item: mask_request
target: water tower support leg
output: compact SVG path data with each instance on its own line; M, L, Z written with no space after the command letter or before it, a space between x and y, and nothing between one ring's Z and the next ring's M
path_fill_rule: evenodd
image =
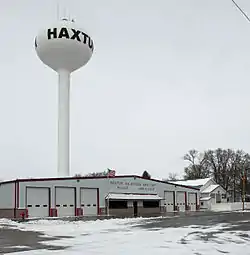
M64 70L59 70L58 73L59 79L58 84L59 82L58 92L59 90L58 107L58 176L69 176L69 148L70 142L69 144L70 130L70 74L68 71Z

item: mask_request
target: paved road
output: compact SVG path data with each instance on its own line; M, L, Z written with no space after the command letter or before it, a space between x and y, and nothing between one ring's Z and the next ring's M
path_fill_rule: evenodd
M58 246L50 246L42 244L39 242L53 240L57 240L66 237L57 237L53 238L49 237L43 237L41 233L37 232L27 231L22 231L14 229L9 228L9 226L5 226L7 227L0 229L0 254L6 254L14 252L23 251L27 251L37 249L58 250L67 248L68 247Z
M137 226L143 228L156 228L179 227L184 227L193 225L208 226L206 227L213 226L218 224L227 223L231 223L232 227L228 228L228 231L235 231L239 230L246 231L250 231L250 212L241 213L239 212L222 213L202 212L195 212L188 215L181 215L176 217L168 218L156 218L149 221L145 220L145 223L143 220L141 225Z
M238 233L238 236L243 240L250 242L250 235L244 231L250 231L250 212L242 213L230 212L232 213L198 213L187 216L181 216L177 218L157 219L153 219L150 221L143 222L135 227L142 228L148 230L153 230L157 231L163 228L173 227L174 228L193 226L200 226L200 227L191 231L186 237L181 238L181 243L185 244L189 242L185 239L187 239L192 235L197 236L197 239L205 242L211 240L219 243L216 238L216 234L238 231L242 231L242 233ZM215 230L210 231L205 233L201 230L208 228L218 225L219 224L227 224L226 228ZM231 241L236 243L240 241L231 240Z
M222 231L235 231L239 230L244 231L250 231L250 212L244 213L201 213L195 213L188 215L181 215L169 218L154 218L151 220L143 220L140 225L135 226L135 228L152 229L158 229L172 227L181 227L193 225L207 226L207 227L219 224L220 223L231 223L231 227L230 227ZM42 233L37 232L25 231L25 232L10 228L12 227L7 225L0 229L0 254L7 254L16 251L24 251L40 249L55 250L61 250L67 248L63 246L57 246L41 244L42 241L57 240L63 238L71 238L69 237L60 236L54 237L44 237ZM213 233L207 233L206 235L202 235L201 238L205 241L213 237ZM250 237L243 234L242 238L250 241ZM185 241L183 238L183 244Z

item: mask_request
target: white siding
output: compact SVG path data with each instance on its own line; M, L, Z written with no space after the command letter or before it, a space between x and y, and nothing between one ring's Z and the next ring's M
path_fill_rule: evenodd
M211 208L211 202L212 204L211 200L212 199L209 200L201 201L201 209L210 210Z
M25 199L24 195L26 186L42 187L46 186L51 188L51 196L52 208L56 208L55 199L55 187L60 186L76 188L77 200L76 208L81 208L80 201L80 188L94 188L99 189L99 204L100 208L105 208L105 197L110 193L123 193L146 194L157 194L164 199L164 191L172 191L195 192L199 193L198 191L184 187L154 181L135 177L123 177L121 178L111 178L83 179L75 180L77 179L61 180L53 180L39 181L39 180L27 182L20 182L20 208L25 208ZM164 206L165 201L163 199L161 202L161 206Z
M211 196L210 195L210 193L201 193L200 197L203 198Z
M213 196L212 194L214 194L214 196L216 197L212 198L212 202L210 203L215 204L216 204L216 198L217 196L221 198L219 199L221 202L222 203L226 203L227 201L227 199L226 198L222 198L223 193L225 195L226 195L226 191L220 186L217 188L212 192L210 192L212 193L208 195Z
M215 185L217 183L212 179L210 179L206 184L201 187L200 192L201 192L206 189L211 185Z
M11 209L15 208L15 183L3 183L1 184L0 185L0 208L7 209Z

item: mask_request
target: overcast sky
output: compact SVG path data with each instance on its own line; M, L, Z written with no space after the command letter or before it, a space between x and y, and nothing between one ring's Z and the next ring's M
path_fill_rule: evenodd
M85 28L95 42L95 51L88 65L72 74L71 99L71 174L80 173L84 174L94 171L102 171L108 168L115 168L118 174L141 174L146 168L154 178L167 177L169 172L183 173L185 163L182 157L191 148L202 150L219 147L241 149L250 152L250 24L235 8L230 0L90 0L65 0L60 2L61 7L66 7L71 16L75 18L79 26ZM0 179L11 178L57 176L57 75L40 61L36 55L34 47L34 39L40 29L48 27L56 21L56 0L1 0L1 13L0 17L1 39L0 55L1 75L0 112L1 118L0 141ZM242 8L250 14L250 0L237 0Z

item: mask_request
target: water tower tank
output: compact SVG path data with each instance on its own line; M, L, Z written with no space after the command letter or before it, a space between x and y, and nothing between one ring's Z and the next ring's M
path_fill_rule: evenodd
M35 40L35 46L37 54L43 63L50 67L54 70L58 72L58 70L63 69L72 72L80 68L86 64L90 59L92 55L94 48L93 40L90 37L84 30L78 27L76 23L67 19L62 19L61 21L47 28L40 31Z
M59 86L58 89L59 93L58 100L58 170L58 176L69 176L69 131L70 127L69 123L70 117L69 105L70 97L70 74L83 66L89 61L93 53L94 47L93 41L86 31L78 27L76 23L67 19L62 19L61 21L45 29L41 30L35 39L35 48L38 56L44 64L48 66L58 73L58 82Z

